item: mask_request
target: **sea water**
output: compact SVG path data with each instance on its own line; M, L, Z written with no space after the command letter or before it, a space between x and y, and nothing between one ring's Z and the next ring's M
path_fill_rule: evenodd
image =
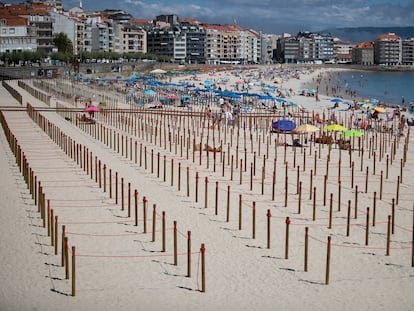
M414 102L414 72L389 72L367 71L341 71L335 78L343 91L348 88L353 91L357 91L357 97L370 99L373 98L383 102L400 105L404 102L405 105Z

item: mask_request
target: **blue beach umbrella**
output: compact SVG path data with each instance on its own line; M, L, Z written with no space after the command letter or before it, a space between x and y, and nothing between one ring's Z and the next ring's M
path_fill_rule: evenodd
M331 102L338 103L344 101L340 98L333 98L332 97Z
M144 92L145 95L154 95L158 94L154 91L150 89L146 90Z
M277 97L274 99L278 102L287 102L287 100L283 98Z
M274 99L274 97L269 95L260 95L259 94L258 99L263 100L270 100Z

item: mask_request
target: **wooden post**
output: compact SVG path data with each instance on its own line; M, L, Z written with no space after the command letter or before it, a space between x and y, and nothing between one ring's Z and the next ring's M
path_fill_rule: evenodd
M288 259L289 249L289 226L291 222L289 217L286 217L285 224L286 222L286 226L285 243L285 259Z
M239 230L242 230L242 194L239 194Z
M351 190L354 186L354 171L355 165L353 161L352 160L351 167Z
M181 189L181 162L179 162L178 165L178 191L182 190Z
M166 224L165 211L162 211L162 252L165 252L166 250Z
M155 242L155 238L156 226L156 204L153 204L153 215L152 219L153 217L152 226L152 242Z
M202 284L201 288L201 292L205 292L206 291L205 278L205 245L204 243L202 244L201 245L200 251L201 255L201 284Z
M191 277L191 231L188 231L187 234L187 277Z
M309 231L308 227L305 227L305 237L304 258L304 271L307 272L308 270L308 231Z
M386 256L389 256L390 254L390 244L391 228L391 215L388 215L387 230L387 234L386 251Z
M331 229L332 227L332 220L333 204L333 193L330 194L329 211L329 223L328 228Z
M128 192L127 205L127 209L128 217L131 217L131 184L129 181L128 186Z
M173 235L174 253L174 265L177 266L178 264L178 259L177 242L177 222L178 221L174 220L173 225Z
M347 223L346 236L348 237L350 233L350 225L351 209L351 200L348 200L348 204L347 217Z
M208 177L205 177L205 208L209 207L208 206Z
M112 197L112 169L109 169L109 195L111 199Z
M219 190L218 185L218 181L216 181L215 184L215 215L218 215L218 192Z
M75 296L76 292L76 253L75 255L76 250L75 246L72 246L72 296Z
M118 204L118 172L116 172L115 177L115 204Z
M143 232L146 233L147 233L147 200L145 196L143 198Z
M383 172L381 169L380 178L380 200L382 200L383 186Z
M313 219L315 222L316 218L316 187L314 187L313 190Z
M302 192L302 181L300 181L299 184L299 188L298 203L298 214L301 214L301 208Z
M195 181L195 202L198 202L198 184L199 176L198 172L196 172Z
M69 253L68 246L68 237L65 236L64 241L64 252L65 270L65 278L68 279L69 279L69 256L68 251Z
M358 185L356 185L355 188L355 195L354 210L354 219L357 219L358 215Z
M252 212L252 238L255 239L256 235L256 203L257 202L253 201Z
M327 285L329 284L330 272L330 263L331 245L331 236L328 236L327 247L326 267L325 284Z
M341 211L341 182L339 179L338 184L338 206L337 210L340 211Z
M121 177L121 210L124 210L124 179L125 178Z
M371 208L367 207L366 212L366 229L365 240L365 244L367 247L369 240L369 215L370 209Z
M54 235L55 232L54 227L54 211L55 210L51 209L50 214L50 231L51 235L50 233L51 241L51 246L54 246L54 240L55 242Z
M64 267L65 265L65 240L66 232L65 225L62 225L62 230L61 237L62 235L61 242L62 240L61 247L61 266Z
M55 235L54 233L55 240L54 245L55 251L55 255L58 255L58 216L55 216Z
M226 222L229 222L230 216L230 187L228 184L227 189L227 207L226 218Z
M190 182L189 168L188 165L186 170L187 178L187 197L191 196L190 195L190 184L189 186Z
M267 249L270 249L270 244L271 232L270 234L271 230L271 218L272 216L269 208L267 211L266 217L267 215Z
M284 207L287 207L288 193L288 178L286 175L285 180L285 198Z
M375 191L373 194L373 213L372 226L375 227L376 219L376 200L377 194Z
M134 193L134 203L135 219L135 226L138 226L138 192L135 188Z
M395 204L398 205L399 203L399 197L400 181L400 176L397 176L397 182L396 193L396 197Z
M395 220L395 200L396 199L392 198L391 215L392 216L391 221L392 219L391 226L392 224L391 229L391 233L394 234Z

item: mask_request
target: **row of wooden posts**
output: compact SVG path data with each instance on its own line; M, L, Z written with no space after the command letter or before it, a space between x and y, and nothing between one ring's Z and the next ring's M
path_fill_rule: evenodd
M350 201L348 201L348 209L347 232L347 236L349 236L350 216ZM195 185L196 185L195 197L196 203L198 200L198 181L199 177L197 172L196 174L196 181ZM332 195L331 193L330 206L330 213L329 228L333 227L332 226ZM206 196L205 205L207 208L207 196L208 198L207 191L208 180L206 177L205 181L206 185L205 187L206 191ZM368 245L368 235L369 229L368 225L370 220L367 220L366 241L366 245ZM390 241L388 233L387 244L387 249L386 253L389 254L389 245ZM392 218L392 232L393 234L394 222L394 217L391 218L390 214L389 220L390 224ZM375 226L375 199L374 202L374 215L373 226ZM315 220L315 203L314 205L313 220ZM241 227L241 215L240 213L239 224L240 229ZM229 214L229 202L228 204L227 213L227 218ZM393 217L394 215L394 198L393 200ZM367 210L367 217L369 217L369 207ZM230 193L230 186L228 186L228 194ZM358 216L356 211L355 213L355 218ZM217 190L216 192L216 199L218 196ZM253 224L253 228L255 228L255 221ZM255 236L255 229L253 232L253 236ZM268 240L268 245L270 245L270 240ZM358 191L356 191L356 196L357 198ZM374 193L374 198L376 197L376 193ZM228 196L227 203L230 200ZM340 203L337 208L340 209ZM216 214L217 212L217 204L216 205ZM268 233L269 238L271 233ZM315 193L314 195L314 199L316 197ZM241 201L241 194L240 196L240 203ZM357 203L355 205L357 210ZM288 239L286 243L288 246ZM316 189L314 187L314 193ZM218 183L216 181L216 186ZM400 183L398 181L397 185ZM255 208L252 209L255 211ZM159 175L158 173L158 177L160 177ZM357 202L356 198L355 202ZM241 206L241 202L239 205ZM270 228L270 224L268 227ZM94 175L97 176L97 174ZM255 219L255 217L252 218ZM159 173L159 168L158 171ZM165 177L164 180L165 182ZM122 186L122 181L121 184ZM227 220L228 222L228 217ZM216 201L217 202L217 198Z
M97 178L96 176L98 175L97 173L95 173L95 178ZM92 168L92 160L90 161L91 162L91 168ZM72 148L70 148L70 150L72 150ZM69 148L67 152L69 152ZM239 166L242 167L242 165ZM207 186L206 186L206 189L207 189ZM104 178L104 180L106 179ZM117 185L118 183L116 183ZM96 165L95 168L96 168ZM104 183L105 183L105 180ZM123 191L122 191L123 194ZM198 192L195 192L198 193ZM91 174L92 175L92 173ZM100 173L99 174L100 174ZM92 177L91 177L92 178ZM111 179L110 179L111 180ZM206 183L207 184L207 183ZM314 196L315 197L315 196ZM123 201L123 200L122 200ZM328 272L327 272L328 273Z
M93 179L92 153L87 152L91 156L83 158L88 160L84 164L71 152L72 148L67 148L68 144L65 140L60 141L54 140L70 158L74 159L81 168ZM39 194L43 192L41 183L30 169L28 168L22 171L28 171L27 176L31 176L27 181L30 189L33 194L36 202L36 194L38 189ZM124 192L124 179L121 177L121 200L119 200L118 181L118 174L116 171L115 176L116 180L115 185L115 203L121 205L121 210L124 210L125 203ZM203 243L200 249L201 255L201 282L202 286L200 291L205 292L205 245ZM37 199L39 206L39 211L41 214L45 228L47 222L49 232L49 226L53 226L53 215L51 220L45 221L50 218L45 216L45 200L43 195L43 199ZM191 278L191 232L187 232L187 276ZM147 234L147 209L148 201L144 195L143 200L143 231ZM38 113L33 108L29 108L29 114L34 120L38 118L43 120L48 123L50 127L60 130ZM104 183L101 182L101 170L98 174L97 166L95 164L95 182L99 183L99 187L105 192L107 191L104 177ZM165 252L165 241L166 233L165 212L162 212L162 251ZM177 265L177 222L174 220L174 265ZM134 193L135 226L138 226L138 192L135 188ZM153 205L152 230L152 241L155 242L155 231L157 214L156 213L156 204ZM131 183L128 183L128 217L131 217ZM109 178L110 182L109 187L109 193L111 199L112 197L112 178ZM50 212L50 203L48 200L48 216L53 213L53 208ZM69 145L76 144L69 136L66 137L70 140ZM51 136L52 140L57 137L62 137L61 134L56 136ZM63 226L62 237L65 236L65 227ZM95 157L95 163L102 162ZM21 151L16 154L19 159ZM57 216L54 216L55 221L57 221ZM54 229L57 230L57 222ZM112 171L109 169L110 175ZM56 234L54 239L57 239ZM26 163L24 160L22 163Z

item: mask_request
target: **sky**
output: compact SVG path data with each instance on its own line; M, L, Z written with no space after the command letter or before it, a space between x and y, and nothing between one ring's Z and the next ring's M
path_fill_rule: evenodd
M153 19L156 15L169 14L176 14L179 18L190 17L204 23L217 24L237 24L244 28L248 28L268 34L295 33L302 31L319 31L331 28L377 26L385 27L406 26L414 26L414 0L257 0L211 0L205 1L193 0L86 0L81 0L85 10L123 9L135 17ZM80 4L80 0L63 0L65 11ZM0 0L7 3L22 2L13 0Z

